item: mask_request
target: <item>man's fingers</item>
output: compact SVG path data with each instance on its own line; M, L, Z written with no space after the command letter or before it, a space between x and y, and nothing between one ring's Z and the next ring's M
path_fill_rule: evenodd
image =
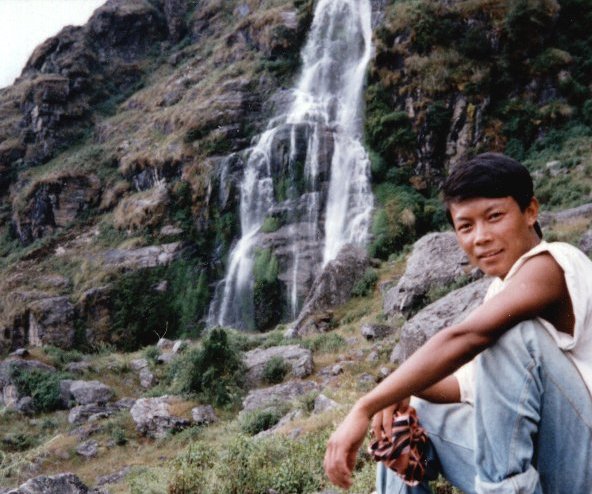
M372 430L376 439L380 439L382 438L383 422L383 411L380 411L375 414L372 420L372 425L371 423Z
M398 407L398 411L402 413L405 413L409 407L410 405L410 397L409 397L399 402Z
M351 476L352 468L347 464L351 462L350 455L341 455L333 444L329 442L324 461L324 468L328 478L334 484L347 490L352 484ZM354 455L354 463L355 461L355 453Z
M397 404L385 408L382 412L382 428L387 438L392 438L392 427L393 417L398 406Z

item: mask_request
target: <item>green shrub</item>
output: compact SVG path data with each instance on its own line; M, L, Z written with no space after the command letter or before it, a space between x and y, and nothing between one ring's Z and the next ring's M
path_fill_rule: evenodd
M58 367L62 367L67 364L73 362L78 362L83 359L83 355L80 351L76 350L65 350L57 347L51 346L43 346L43 352L51 358L53 365Z
M60 373L41 370L39 369L26 369L13 365L10 367L10 376L18 391L19 395L24 396L30 396L33 401L33 406L36 412L50 412L62 408L62 403L60 395L60 389L59 382L67 376Z
M150 345L145 348L143 352L143 356L147 361L153 365L157 364L158 357L160 356L160 351L156 346L152 345Z
M125 432L123 428L119 427L114 427L112 431L111 432L111 437L116 445L121 446L127 444L128 440Z
M196 443L191 445L187 451L175 459L172 463L173 474L167 490L167 494L204 494L212 491L208 490L207 480L207 476L210 471L215 465L216 455L216 451L206 444L200 443Z
M25 451L39 445L39 440L35 435L27 434L23 432L12 432L4 435L0 441L0 451L11 452L16 452Z
M280 410L273 408L267 408L269 409L257 410L246 413L242 416L240 426L243 433L250 435L255 435L261 432L269 429L276 425L279 422L283 415Z
M374 269L369 268L365 272L361 279L356 282L352 290L352 296L357 297L364 297L370 294L374 289L378 280L378 275Z
M272 384L278 384L282 382L290 370L289 364L280 356L274 356L265 364L263 372L263 379L265 383Z
M201 348L194 349L179 358L170 366L169 379L175 392L190 393L195 394L202 399L217 406L228 406L234 404L240 398L244 377L244 364L240 353L230 340L226 331L218 327L208 332L203 340Z

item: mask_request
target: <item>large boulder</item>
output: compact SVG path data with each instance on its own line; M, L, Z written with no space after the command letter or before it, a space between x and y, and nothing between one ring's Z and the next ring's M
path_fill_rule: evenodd
M75 402L79 405L87 405L97 403L105 403L109 401L113 398L114 394L113 390L108 386L98 381L85 381L80 380L74 381L70 384L70 392Z
M178 397L166 395L161 397L151 398L142 398L138 399L130 410L131 415L136 425L136 428L139 433L154 438L160 438L164 437L170 432L175 432L191 426L191 421L184 418L172 415L171 408L177 403L183 401Z
M469 313L480 305L491 282L492 278L482 278L459 289L453 291L422 310L406 322L402 328L399 342L392 352L390 360L394 363L402 363L430 338L440 330L455 323L462 321Z
M383 311L389 317L402 313L406 313L417 307L422 303L430 289L446 286L463 277L476 279L482 274L475 268L471 267L467 257L458 245L454 232L436 232L424 236L415 243L411 254L407 262L406 271L395 286L385 291L383 298Z
M67 296L61 296L42 299L31 303L29 306L29 345L36 346L51 345L66 349L71 348L74 342L75 329L74 326L75 312L74 307Z
M13 385L14 383L12 379L12 369L17 368L22 371L29 371L36 370L44 372L56 372L55 368L42 362L34 360L28 360L17 358L9 358L0 362L0 389L8 385Z
M370 261L364 248L346 244L341 250L336 258L327 264L321 273L314 282L309 295L297 320L293 327L288 330L287 336L296 337L312 333L319 332L319 328L314 323L314 314L340 305L348 301L351 297L352 291L355 285L362 277L370 265Z
M313 360L311 351L296 345L289 345L285 346L278 346L265 349L257 348L245 353L244 358L247 371L246 376L247 383L252 386L256 386L264 381L264 375L266 366L269 361L274 358L281 358L290 368L290 376L298 378L303 378L309 376L313 370Z
M63 473L52 476L40 476L29 480L16 489L11 490L6 494L87 494L90 492L88 487L75 475L71 473Z
M264 388L253 390L247 395L243 401L243 408L242 413L287 403L298 398L306 395L311 392L318 391L318 386L315 382L307 381L293 380L286 383L279 384L268 388Z

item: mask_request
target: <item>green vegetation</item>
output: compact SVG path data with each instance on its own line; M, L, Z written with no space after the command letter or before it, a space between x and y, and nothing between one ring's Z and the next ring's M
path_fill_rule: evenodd
M263 372L263 378L264 382L272 385L281 383L290 371L290 367L288 363L280 356L275 356L270 359L265 365Z
M80 351L76 350L66 350L49 345L43 347L43 351L46 355L50 357L53 365L60 368L69 363L74 362L78 362L83 359L83 355Z
M197 336L201 330L200 320L206 309L209 298L207 279L205 272L192 262L178 259L167 266L137 271L120 277L115 283L112 296L114 307L112 341L119 348L130 351L156 342L159 337L166 334L170 337L187 336Z
M352 296L357 297L364 297L372 293L375 287L378 280L378 274L374 269L370 268L365 271L363 276L354 286L352 290Z
M223 448L210 452L201 447L192 448L175 461L176 473L169 486L169 492L177 494L203 493L212 494L231 494L239 492L243 494L258 494L272 490L287 494L302 494L315 492L325 486L326 481L322 468L322 459L328 434L324 432L320 434L309 434L298 440L292 440L281 436L256 440L240 434ZM199 483L192 479L200 479Z
M256 329L261 330L269 329L279 323L283 314L283 306L282 285L278 278L279 266L277 258L273 255L269 249L259 249L255 255L253 271L254 285L253 299L254 305L254 324Z
M235 344L224 329L218 328L210 331L205 335L200 348L192 349L175 361L171 367L165 387L182 393L195 394L201 399L217 406L232 406L241 398L244 375L244 364L240 353Z
M250 412L244 414L241 420L241 431L246 434L253 436L261 432L269 429L276 425L280 420L283 414L279 408L266 408L268 409L257 410Z
M27 369L12 365L10 369L11 379L17 389L20 396L30 396L33 401L33 407L36 412L49 412L63 408L60 392L59 381L69 376L63 374L39 369Z

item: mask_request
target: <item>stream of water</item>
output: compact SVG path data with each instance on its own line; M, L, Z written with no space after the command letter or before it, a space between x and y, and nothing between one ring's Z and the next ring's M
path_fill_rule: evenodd
M290 246L292 274L286 291L291 315L295 319L300 308L298 289L299 272L305 261L300 243L303 238L320 242L323 248L321 267L336 257L340 249L347 243L366 245L373 203L370 181L370 163L361 142L363 123L363 92L366 69L372 54L371 7L369 0L319 0L315 9L312 26L301 54L302 62L301 74L293 92L293 100L287 113L274 118L252 147L248 150L240 192L240 215L241 237L230 252L226 276L218 287L209 311L208 325L248 328L253 322L253 270L255 251L262 226L269 212L278 202L274 181L273 147L280 132L285 132L286 126L290 128L289 169L303 166L303 177L298 202L305 203L304 212L287 227ZM303 128L307 129L305 159L303 165L297 159L297 137ZM332 155L329 163L324 163L320 145L329 133L332 141ZM321 181L323 168L329 167L329 187ZM297 185L289 184L292 197Z

